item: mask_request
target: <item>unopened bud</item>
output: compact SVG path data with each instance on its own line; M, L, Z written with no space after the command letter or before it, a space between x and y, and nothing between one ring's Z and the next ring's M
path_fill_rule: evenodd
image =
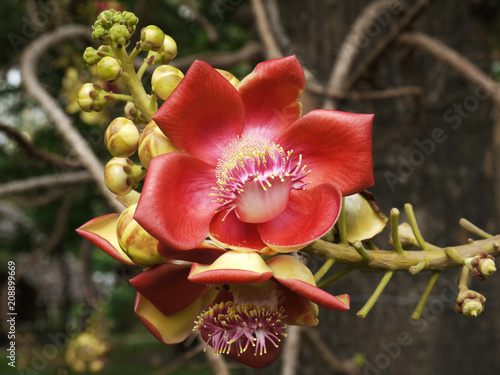
M168 64L176 57L177 53L177 45L174 39L168 35L165 34L164 39L163 45L159 49L158 51L152 51L149 53L153 53L155 57L154 64Z
M227 71L219 69L216 69L216 71L217 71L225 78L235 87L239 84L239 80L231 73Z
M488 277L492 275L496 270L494 258L493 256L489 255L485 252L481 252L479 255L472 258L466 258L464 264L471 269L471 275L482 281L484 281Z
M130 159L124 158L112 158L107 164L105 168L104 177L106 185L112 192L118 195L122 195L127 194L138 187L139 183L146 174L146 170L140 166L134 164Z
M178 69L172 66L168 65L161 65L154 70L151 81L152 87L153 92L160 98L164 100L167 99L183 78L184 74Z
M101 59L97 65L97 74L102 80L111 82L117 79L122 73L122 69L119 62L114 58L110 56L106 56Z
M484 309L484 305L486 298L482 295L465 287L460 289L459 294L457 298L456 311L457 313L461 313L465 316L470 318L473 317L477 317Z
M129 119L122 117L118 117L112 121L106 130L104 138L104 142L111 155L120 158L125 158L134 154L137 149L140 134L135 124Z
M161 29L153 25L149 25L142 29L140 38L141 40L141 48L145 51L156 50L160 49L164 42L164 37L165 35Z
M148 168L151 159L159 155L171 152L179 152L177 150L159 128L154 121L151 121L144 129L139 140L139 144L138 155L142 164L147 168Z
M122 212L117 222L116 229L118 242L123 251L127 254L134 263L144 268L148 268L162 261L163 257L158 254L157 249L158 241L139 225L139 223L133 219L137 204L135 204L130 206Z
M130 34L128 28L124 25L115 24L115 25L111 27L110 31L110 35L111 39L116 45L120 45L123 46L127 45L131 35Z
M83 60L85 61L87 65L91 66L94 65L100 61L101 57L100 55L99 57L98 51L92 47L87 47L84 52L83 56Z
M85 83L80 89L77 96L77 101L79 105L82 110L87 112L96 111L100 111L107 105L109 101L105 98L106 94L99 85L90 83Z

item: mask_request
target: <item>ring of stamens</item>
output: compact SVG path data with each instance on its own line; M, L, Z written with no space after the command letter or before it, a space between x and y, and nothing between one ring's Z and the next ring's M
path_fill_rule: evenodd
M219 204L216 212L227 210L225 217L234 209L242 221L253 222L263 222L271 219L279 214L285 208L288 201L288 195L291 189L304 189L309 182L304 182L304 178L312 171L306 169L306 165L302 165L302 155L299 155L295 162L292 157L293 150L285 152L283 148L274 142L255 136L240 136L231 142L218 162L216 169L217 187L212 188L217 191L210 195L216 198L212 201ZM259 208L261 213L257 213Z
M229 354L234 344L239 355L247 351L250 345L255 348L254 355L262 355L267 353L266 343L269 343L278 348L278 343L282 341L280 337L286 337L286 333L283 332L287 325L281 322L284 317L284 308L262 306L248 303L236 304L230 301L213 305L197 317L193 331L198 331L207 335L206 346L210 345L214 348L215 354Z

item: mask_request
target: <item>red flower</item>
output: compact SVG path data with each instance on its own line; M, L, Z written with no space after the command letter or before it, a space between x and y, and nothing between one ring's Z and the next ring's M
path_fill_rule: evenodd
M315 110L301 117L301 105L298 99L305 85L303 70L294 56L260 63L236 88L208 64L200 61L195 62L179 85L153 117L158 126L180 152L165 154L154 158L150 164L138 207L134 218L153 236L165 244L180 249L194 248L204 241L207 235L220 244L235 249L270 250L285 252L296 250L305 246L325 234L335 223L340 212L342 195L350 195L373 185L371 146L372 115L346 113L332 110Z

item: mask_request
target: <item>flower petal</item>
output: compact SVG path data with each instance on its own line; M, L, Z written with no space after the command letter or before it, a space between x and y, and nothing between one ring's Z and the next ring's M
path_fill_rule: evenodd
M273 277L280 283L296 293L321 306L330 310L341 311L349 310L349 297L346 295L336 297L319 288L317 288L312 273L306 266L296 259L291 256L282 255L270 259L265 263L273 270Z
M145 230L160 241L179 249L189 249L194 248L202 243L208 234L209 224L217 205L212 202L211 187L216 185L215 174L212 167L189 155L180 153L170 153L158 156L151 161L138 205L135 213L134 218Z
M125 264L134 265L132 261L120 247L117 239L116 230L116 225L120 214L114 213L95 218L86 223L76 230L77 233L88 240L115 259Z
M230 142L242 133L245 114L242 101L236 89L219 73L205 62L195 61L178 86L153 117L155 122L176 148L183 150L215 167L218 159Z
M210 287L190 282L187 278L192 264L181 264L163 263L141 273L129 281L142 296L143 296L159 310L164 315L171 315L187 307L207 291Z
M251 252L228 251L217 259L212 265L204 265L196 263L192 266L188 279L193 282L199 283L224 285L225 284L238 284L261 283L269 279L272 275L271 270L257 253Z
M305 86L305 79L303 71L295 56L282 58L263 62L257 65L253 72L243 79L237 87L243 100L246 115L244 135L257 134L266 139L275 140L286 129L301 116L302 105L298 100Z
M213 262L220 256L226 252L226 250L214 245L205 242L200 245L196 249L182 250L175 249L166 245L162 243L159 243L158 248L158 253L165 258L170 259L180 260L190 262L198 262L206 264L209 264Z
M340 191L334 186L330 184L324 184L311 188L307 188L304 190L291 190L289 201L287 208L282 213L272 220L266 223L256 224L264 242L273 250L280 252L289 252L298 250L324 235L335 223L340 213L341 204L342 200Z
M191 334L194 325L193 322L201 311L206 307L215 296L214 292L209 292L201 297L185 308L171 315L166 316L149 301L139 293L137 293L134 311L143 323L154 336L161 342L165 344L175 344L183 341Z
M297 293L281 284L277 283L277 293L279 293L279 306L284 308L286 316L283 320L284 323L289 325L312 326L316 326L319 324L318 317L319 311L318 306L307 298Z
M344 202L347 240L351 243L357 241L361 241L369 239L380 233L386 226L388 219L378 208L372 195L365 191L360 193L345 197Z
M315 110L306 114L292 125L277 142L286 150L293 150L294 154L301 154L304 162L311 171L308 177L312 180L313 186L326 182L330 182L339 188L344 196L353 194L372 186L374 182L373 173L371 144L373 115L365 114L358 114L329 110Z
M235 250L246 251L250 250L252 251L265 252L269 249L262 240L255 224L243 223L237 218L235 212L233 211L226 215L226 211L221 211L215 215L210 224L210 237L217 243L225 247L230 247Z

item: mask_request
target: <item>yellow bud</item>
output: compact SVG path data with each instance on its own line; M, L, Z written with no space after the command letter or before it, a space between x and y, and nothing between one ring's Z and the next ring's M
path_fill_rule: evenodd
M88 112L93 111L92 107L94 102L94 99L90 96L93 96L95 91L94 86L92 83L87 83L83 84L78 92L77 97L77 101L81 109Z
M104 56L99 62L96 69L98 74L100 78L106 81L113 81L117 79L122 73L122 69L119 62L114 58L110 56Z
M112 121L106 130L104 138L104 142L111 155L120 158L125 158L134 154L137 149L140 134L135 124L129 119L122 117L118 117Z
M486 277L491 276L496 270L495 263L493 259L487 258L479 261L479 269L480 273Z
M158 52L161 53L162 57L162 62L160 63L166 64L170 63L170 61L176 57L177 53L177 45L174 39L168 35L164 34L164 40L163 44Z
M153 120L144 128L140 138L139 143L138 155L144 167L148 168L150 162L152 158L165 153L174 152L178 151L171 143L168 139L162 132Z
M150 25L142 29L140 38L141 40L141 44L142 50L147 51L152 50L156 50L160 49L164 42L164 34L162 30L156 26Z
M133 262L142 267L148 268L162 261L163 257L158 254L157 249L158 241L142 228L133 218L137 204L134 204L123 211L118 219L116 228L118 241L121 248L130 258Z
M216 71L217 71L225 78L235 87L239 84L239 80L231 73L227 71L219 69L216 69Z
M161 65L154 70L151 81L153 92L160 98L164 100L167 99L180 82L185 75L178 69L172 66L168 65Z
M479 300L475 299L468 299L466 298L463 303L461 309L462 307L462 314L467 317L469 318L473 317L474 318L478 316L483 310L483 305Z
M123 195L127 194L138 187L140 180L146 175L146 170L139 166L134 164L130 159L124 158L113 158L106 164L104 175L105 182L110 191L118 195Z

